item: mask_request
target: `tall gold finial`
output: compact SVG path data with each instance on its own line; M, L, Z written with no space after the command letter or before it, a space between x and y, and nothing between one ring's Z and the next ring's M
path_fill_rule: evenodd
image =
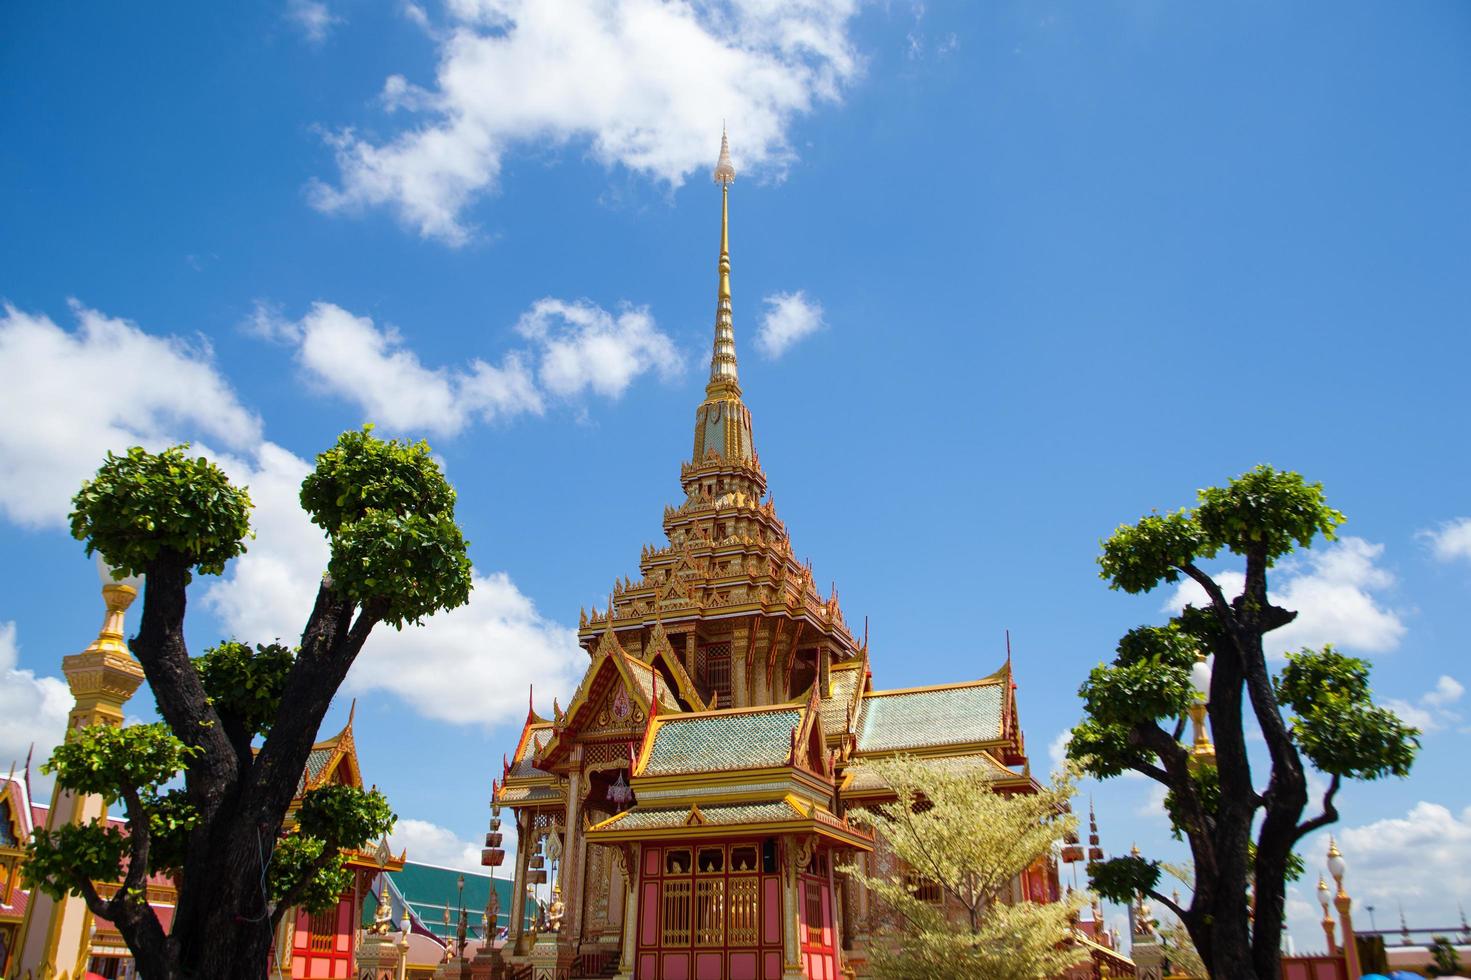
M739 396L740 392L738 380L732 323L728 221L728 190L736 175L729 152L728 134L723 127L720 154L712 177L722 187L722 208L716 327L710 377L707 394L712 395L727 393Z

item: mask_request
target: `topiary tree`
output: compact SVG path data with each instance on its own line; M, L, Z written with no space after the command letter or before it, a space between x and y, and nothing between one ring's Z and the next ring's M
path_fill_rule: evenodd
M1344 515L1327 506L1320 484L1307 484L1300 475L1260 466L1220 487L1200 490L1196 509L1147 516L1117 529L1104 543L1099 563L1109 587L1139 594L1188 576L1207 596L1204 608L1189 606L1163 626L1140 626L1121 638L1113 663L1096 667L1080 690L1087 717L1073 731L1068 755L1099 779L1134 770L1167 787L1166 807L1176 835L1190 844L1195 887L1189 906L1182 907L1157 890L1161 863L1138 857L1119 858L1091 867L1094 889L1113 901L1127 902L1141 891L1170 909L1184 924L1212 976L1240 980L1279 978L1286 878L1294 866L1293 846L1307 834L1338 819L1334 799L1344 778L1371 779L1407 775L1418 747L1417 731L1371 701L1367 663L1326 648L1292 653L1274 676L1262 646L1266 634L1293 621L1297 613L1274 604L1268 588L1268 571L1297 547L1309 547L1318 535L1331 540ZM1213 655L1207 710L1216 753L1213 760L1192 753L1181 741L1193 695L1190 677L1198 650ZM1242 560L1245 585L1232 597L1200 564L1224 551ZM1248 724L1264 738L1269 759L1265 780L1255 779L1247 751ZM1329 777L1320 812L1306 819L1308 763ZM1248 884L1254 889L1254 908L1248 907Z
M1462 970L1458 952L1454 944L1446 936L1433 936L1429 949L1433 960L1427 969L1427 977L1454 977L1460 975Z
M94 913L115 922L148 980L266 978L274 929L289 907L329 908L349 883L337 850L359 846L391 830L395 818L381 793L334 785L306 794L292 831L282 837L283 823L323 717L352 664L377 623L399 628L468 601L471 580L467 545L454 518L455 496L424 443L379 440L367 428L343 434L302 484L300 502L329 539L331 557L297 648L227 641L191 659L184 635L187 590L194 574L218 574L247 547L251 501L216 465L177 446L154 454L138 448L108 459L74 498L71 532L122 574L146 575L139 631L129 646L142 665L163 722L117 729L101 725L74 731L46 764L60 786L122 802L128 834L96 825L71 826L31 839L25 869L32 886L54 895L78 893ZM176 875L179 902L167 934L146 903L145 875L161 871ZM122 879L122 887L104 901L92 883ZM182 771L182 787L167 788Z
M895 925L873 945L871 964L876 975L887 980L918 980L940 976L973 980L1042 980L1060 975L1089 956L1078 944L1066 942L1082 896L1056 903L1008 902L1016 878L1051 852L1052 846L1077 824L1066 805L1073 792L1067 777L1033 794L997 794L984 779L935 770L906 757L865 761L862 766L880 777L895 794L894 802L848 812L853 823L873 828L879 843L903 864L900 873L868 875L855 865L842 869L871 891ZM934 891L929 902L916 892L918 882Z

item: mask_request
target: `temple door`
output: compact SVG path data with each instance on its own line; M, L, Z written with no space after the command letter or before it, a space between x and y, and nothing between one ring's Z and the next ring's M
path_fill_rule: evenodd
M800 947L805 976L813 980L838 980L831 887L827 880L804 874L799 879L798 909L800 918Z
M346 980L352 976L353 906L352 895L343 895L336 906L321 913L309 913L304 909L298 909L292 951L292 980Z

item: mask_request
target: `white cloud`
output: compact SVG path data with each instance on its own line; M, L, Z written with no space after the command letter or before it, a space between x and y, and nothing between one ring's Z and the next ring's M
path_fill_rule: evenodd
M485 869L480 865L480 849L473 842L464 840L448 829L427 821L410 818L399 818L389 838L390 846L395 852L407 849L407 860L483 874Z
M455 434L473 417L488 420L528 412L539 413L543 406L528 370L517 353L508 355L499 367L474 359L466 370L425 367L414 352L405 348L396 330L377 328L369 317L357 317L333 303L317 302L294 328L299 339L298 358L309 377L329 391L359 404L369 419L396 431L423 430L440 434Z
M666 379L679 373L683 365L679 352L645 307L626 307L614 314L588 301L571 302L548 297L537 301L517 322L516 331L530 346L504 354L498 367L475 358L464 368L428 368L392 327L377 327L370 318L357 316L331 303L316 302L300 321L288 321L269 305L259 304L244 328L253 335L297 345L297 358L310 380L325 390L357 404L369 420L395 431L423 431L452 436L474 420L491 421L528 413L541 414L549 397L570 400L589 394L618 399L639 376L652 372Z
M1386 699L1384 705L1396 714L1404 722L1428 733L1460 721L1461 715L1450 708L1464 695L1464 687L1451 676L1442 675L1433 689L1423 695L1414 703L1399 699Z
M325 41L333 26L341 22L342 18L332 13L327 4L321 0L287 0L285 18L301 31L306 40L312 44L320 44Z
M619 397L637 376L653 369L666 379L678 375L683 363L670 338L659 331L646 307L627 307L616 316L587 301L569 302L553 298L541 298L517 323L517 332L534 342L539 350L538 376L543 386L553 394L569 398L589 390L610 398Z
M6 303L0 321L0 455L0 513L25 526L55 526L64 523L72 495L98 467L107 451L120 452L136 444L155 449L185 439L206 436L231 447L248 447L260 439L261 421L240 404L228 382L215 369L208 346L149 334L127 320L110 317L72 301L71 307L78 324L75 331L66 331L45 315L25 313Z
M1438 680L1435 688L1421 697L1423 702L1435 707L1444 707L1457 701L1463 696L1465 689L1461 683L1447 675L1442 675Z
M860 69L848 32L857 0L805 0L799 3L743 0L721 7L685 0L451 0L446 10L451 22L439 38L439 61L434 89L419 91L412 101L428 118L381 144L346 130L332 137L341 183L313 183L313 204L327 212L387 205L422 235L459 245L471 237L462 215L471 200L496 186L506 154L520 145L583 146L604 167L619 166L674 187L713 163L719 119L728 119L742 167L778 174L794 159L787 133L794 120L822 102L834 102ZM392 75L385 87L385 105L404 108L405 79Z
M1437 529L1428 529L1418 532L1417 537L1430 543L1432 554L1440 561L1466 560L1471 561L1471 517L1463 517L1444 522Z
M1274 603L1299 614L1292 623L1267 635L1268 653L1277 654L1330 643L1347 649L1378 653L1396 649L1406 628L1396 612L1382 605L1372 592L1392 587L1395 577L1375 564L1385 547L1356 537L1345 537L1325 548L1307 553L1299 561L1279 564L1268 581ZM1203 606L1208 602L1204 592L1196 583L1188 579L1181 582L1162 608L1175 613L1187 603ZM1240 571L1228 570L1211 573L1230 599L1240 593L1245 581Z
M1071 729L1063 729L1052 741L1049 746L1049 756L1054 770L1059 770L1065 765L1067 757L1067 750L1071 740Z
M1151 782L1148 789L1148 794L1145 800L1135 811L1136 816L1143 818L1168 822L1169 818L1168 812L1165 807L1165 802L1168 791L1167 787L1157 782Z
M1410 924L1443 924L1446 909L1455 909L1456 903L1471 900L1471 806L1457 813L1438 803L1419 801L1402 817L1382 819L1358 827L1328 828L1335 833L1348 867L1344 884L1354 899L1356 911L1371 903L1384 910L1395 909L1402 903ZM1328 841L1322 832L1304 841L1299 849L1309 868L1302 884L1315 886L1317 873L1323 868ZM1434 873L1406 873L1407 869L1434 869Z
M541 616L530 599L520 592L505 573L476 574L470 604L429 618L421 629L407 628L399 633L385 626L375 630L349 675L346 688L353 691L383 690L401 698L423 716L458 724L490 725L524 718L526 691L531 684L548 694L568 694L574 688L579 668L585 666L587 656L576 643L576 631Z
M764 298L766 309L758 329L755 345L769 358L778 358L796 342L825 327L822 307L818 302L808 300L803 290L793 292L772 294Z
M38 766L47 759L64 736L68 715L75 701L66 682L58 678L46 676L37 677L33 671L18 669L19 649L16 624L12 621L0 622L0 772L8 772L12 762L23 764L33 744L35 748L32 770L32 784L43 801L49 794L52 778L39 773Z

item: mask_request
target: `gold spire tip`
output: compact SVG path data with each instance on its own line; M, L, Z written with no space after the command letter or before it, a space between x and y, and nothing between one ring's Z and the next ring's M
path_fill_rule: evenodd
M735 180L736 172L730 157L727 131L723 125L722 130L721 147L716 167L713 173L714 182L727 186Z

